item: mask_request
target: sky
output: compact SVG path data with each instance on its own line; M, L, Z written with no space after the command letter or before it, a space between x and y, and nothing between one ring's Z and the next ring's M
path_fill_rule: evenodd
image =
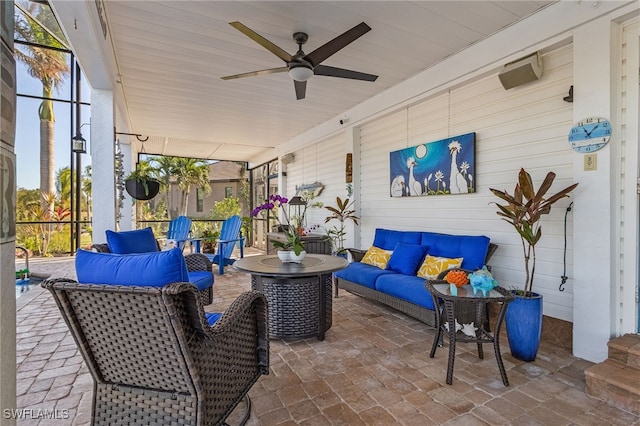
M26 98L18 96L17 101L17 115L15 145L17 184L17 188L34 189L39 189L40 135L39 137L40 122L38 114L38 110L41 100ZM70 165L70 148L72 133L70 136L70 123L71 107L69 103L59 102L54 102L55 126L55 172ZM27 68L18 60L16 66L17 93L38 96L42 96L42 83L28 74ZM90 127L86 125L81 128L82 135L87 141L87 154L82 154L82 170L92 162L89 154L90 134ZM54 92L54 98L69 99L70 95L70 83L68 76L59 92ZM90 90L84 83L81 90L82 99L88 101L90 96ZM82 107L82 123L89 123L89 107Z

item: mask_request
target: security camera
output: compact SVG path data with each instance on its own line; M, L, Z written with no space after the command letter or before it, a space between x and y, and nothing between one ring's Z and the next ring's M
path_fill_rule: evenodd
M340 125L343 125L347 123L348 122L348 118L349 117L345 116L339 120Z
M346 122L345 121L344 119L340 119L339 121L340 125L342 125Z

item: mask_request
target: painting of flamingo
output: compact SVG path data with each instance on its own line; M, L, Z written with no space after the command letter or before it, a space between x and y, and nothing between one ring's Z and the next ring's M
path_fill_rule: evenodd
M475 143L476 135L474 132L426 143L396 151L390 152L390 197L466 194L475 192Z

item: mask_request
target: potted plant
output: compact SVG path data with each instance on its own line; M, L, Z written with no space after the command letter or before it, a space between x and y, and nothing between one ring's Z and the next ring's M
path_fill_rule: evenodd
M535 248L542 235L540 220L542 215L549 213L553 204L568 195L579 183L573 184L546 198L545 197L557 174L549 172L536 192L529 172L521 168L518 177L518 182L515 187L512 195L507 192L491 188L490 191L496 196L507 203L503 205L495 202L499 210L497 214L514 227L521 239L523 249L525 273L524 289L515 291L516 299L509 304L505 318L508 339L512 354L515 358L525 361L531 361L535 360L540 341L542 325L542 295L533 292L533 282L535 274L536 256Z
M352 207L354 202L347 198L343 200L339 197L336 197L336 206L324 206L332 214L325 218L325 224L333 220L337 220L340 224L334 226L327 230L327 237L331 240L333 253L340 256L346 256L346 250L344 246L346 235L346 222L351 221L357 226L359 218L355 215L355 211Z
M202 244L202 253L214 254L216 251L216 241L219 239L220 231L216 230L206 229L201 232Z
M138 164L138 167L129 174L125 179L125 187L127 192L132 198L143 201L150 200L158 194L160 187L160 182L153 177L153 169L146 163L143 162Z
M281 211L285 221L281 223L278 217L278 227L285 235L285 241L273 241L272 243L275 248L279 249L278 254L279 258L284 262L294 262L298 263L302 261L305 255L304 247L299 235L294 225L290 220L287 213L287 209L282 208ZM251 217L256 217L262 210L273 211L288 204L289 200L285 197L278 195L271 195L268 201L257 207L251 213Z

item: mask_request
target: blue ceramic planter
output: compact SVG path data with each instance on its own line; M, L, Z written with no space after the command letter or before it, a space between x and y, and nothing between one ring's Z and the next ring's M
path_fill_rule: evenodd
M508 306L505 318L508 340L512 355L517 359L528 362L535 360L539 346L541 337L542 321L542 295L533 292L533 297L527 298L516 295L516 298Z

